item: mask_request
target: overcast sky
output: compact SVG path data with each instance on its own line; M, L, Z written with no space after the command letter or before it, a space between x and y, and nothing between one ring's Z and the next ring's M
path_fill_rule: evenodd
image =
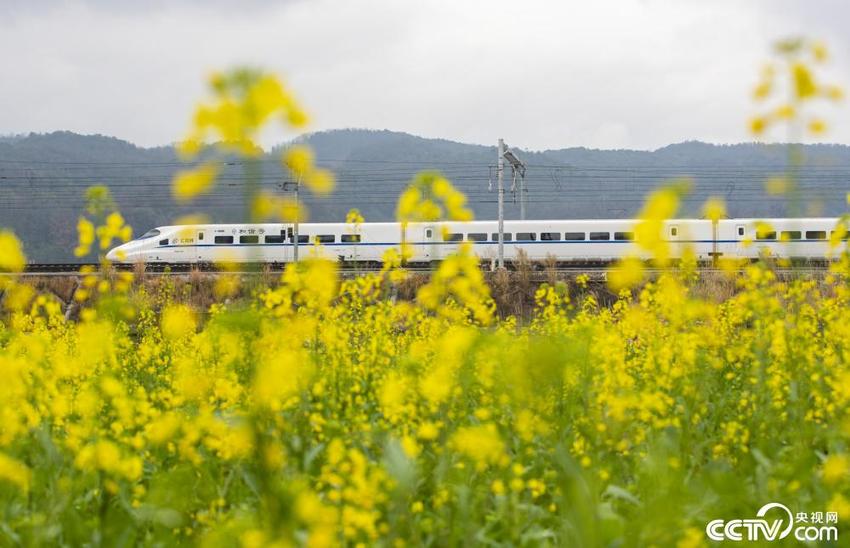
M651 149L689 139L725 143L749 140L745 122L756 109L749 96L761 63L770 58L770 44L779 37L802 34L823 40L832 50L826 78L845 87L850 83L850 3L842 1L634 0L605 1L397 0L0 0L0 134L61 130L112 135L146 146L171 143L184 135L192 107L205 94L205 76L212 70L246 63L281 73L313 117L312 130L349 127L388 129L479 144L494 144L499 136L518 148L541 149L574 146ZM818 107L833 127L824 141L850 143L850 105ZM272 135L268 142L292 136Z

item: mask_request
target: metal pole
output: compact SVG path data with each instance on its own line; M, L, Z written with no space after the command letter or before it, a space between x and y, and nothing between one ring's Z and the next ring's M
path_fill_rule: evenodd
M296 214L294 222L294 239L293 256L294 262L298 262L299 258L299 228L300 212L299 193L301 178L301 173L299 172L298 180L295 185L295 201L296 209L295 207Z
M504 187L503 183L504 165L504 159L505 145L503 139L498 139L498 165L497 169L498 183L498 268L504 268Z
M518 173L521 179L520 184L520 216L523 221L526 217L527 203L527 189L525 184L526 166L514 153L505 146L502 152L501 156L511 164L513 176L511 191L514 193L516 192L516 179Z
M525 183L525 176L521 174L520 189L520 217L521 221L526 219L527 198L527 189Z

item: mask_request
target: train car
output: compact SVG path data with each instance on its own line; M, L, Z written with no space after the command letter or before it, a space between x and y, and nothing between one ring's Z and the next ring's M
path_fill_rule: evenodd
M472 221L468 222L412 223L403 228L399 223L301 223L298 236L300 257L319 257L348 262L380 262L387 249L398 248L403 238L410 246L413 264L438 261L455 252L462 242L468 242L482 261L495 260L498 255L498 226L496 221ZM138 238L109 251L107 259L121 263L196 264L223 262L252 263L286 263L294 260L295 228L291 223L219 224L164 226L152 229ZM827 259L830 253L829 240L838 223L837 218L796 218L792 219L724 219L714 223L708 220L672 219L664 222L662 237L670 243L671 258L679 258L689 248L700 261L725 256L754 259L765 254L780 257L807 259ZM649 258L634 243L634 230L637 220L550 220L504 221L503 243L505 261L514 261L523 253L530 260L554 259L563 263L609 262L630 253Z
M839 218L791 218L787 219L729 219L720 221L719 250L726 255L754 259L764 254L786 258L815 259L829 259L834 253L829 244L830 239L838 228ZM841 240L847 240L846 231L842 230Z

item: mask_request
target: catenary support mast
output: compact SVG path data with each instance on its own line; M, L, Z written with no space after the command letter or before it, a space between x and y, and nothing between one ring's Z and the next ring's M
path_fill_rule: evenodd
M504 163L506 159L509 162L514 176L514 182L516 179L516 174L519 173L521 178L520 185L520 219L526 220L526 210L527 190L525 184L525 179L526 167L509 148L500 137L498 143L498 163L497 167L498 185L498 268L504 268Z
M503 139L498 139L498 161L497 168L498 190L498 255L497 268L504 268L504 183L503 179L504 171L504 161L505 145Z

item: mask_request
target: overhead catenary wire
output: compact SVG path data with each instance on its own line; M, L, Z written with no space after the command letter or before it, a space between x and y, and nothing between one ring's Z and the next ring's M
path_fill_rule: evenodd
M567 199L578 202L602 199L607 203L628 204L642 203L648 190L668 177L691 176L697 181L686 203L702 199L709 193L732 199L737 203L781 202L787 197L766 195L763 183L769 173L780 172L780 166L691 166L669 165L587 166L528 163L528 178L535 181L535 193L528 203L540 204ZM0 160L0 209L10 210L79 208L86 188L94 184L106 184L120 206L127 209L162 207L181 208L173 200L170 189L174 172L188 166L180 161L143 163L125 162L81 162ZM337 191L326 197L307 197L308 205L333 207L356 201L368 201L369 205L394 204L404 186L420 169L434 163L425 161L396 161L319 158L319 162L336 162ZM798 173L798 190L805 193L806 199L841 199L850 186L850 166L833 165L829 166L807 166ZM486 162L441 162L447 176L463 190L471 204L487 205L494 203L487 191L494 164ZM227 162L213 189L195 202L195 206L225 208L243 204L242 191L247 179L238 170L248 162L240 161ZM264 190L274 193L281 169L276 160L265 158L258 163L275 165L276 170L253 179ZM93 168L103 170L97 173L65 172L70 168L82 170ZM30 166L42 166L35 172Z

